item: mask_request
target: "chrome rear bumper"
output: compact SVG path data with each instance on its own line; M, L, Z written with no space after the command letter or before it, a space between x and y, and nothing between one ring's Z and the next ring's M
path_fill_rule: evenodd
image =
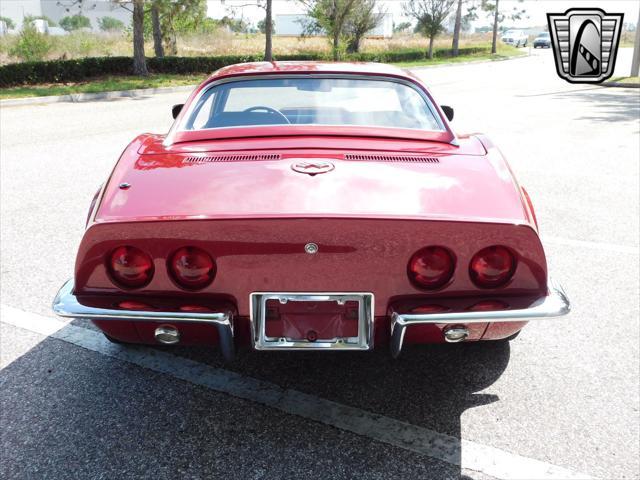
M390 343L391 353L394 358L398 357L402 349L404 337L407 328L414 325L433 324L445 324L449 325L479 323L516 322L564 316L570 312L570 302L561 286L550 281L548 295L527 308L521 309L489 311L478 311L423 314L401 314L394 311L391 312L391 336Z
M406 331L410 326L428 324L446 324L453 327L463 324L480 323L515 322L564 316L570 312L570 303L562 287L550 281L548 295L527 308L521 309L491 311L434 313L430 314L408 314L391 311L391 331L390 346L392 357L397 358L401 352ZM225 359L232 360L235 354L233 320L233 312L229 310L208 313L135 310L98 308L81 304L73 293L74 283L70 279L60 289L53 302L53 312L60 316L70 318L122 321L182 323L183 322L208 323L214 325L217 329L221 351ZM368 349L372 347L373 335L372 323L364 336L367 340L366 348L360 345L358 349ZM281 345L279 349L288 349ZM369 315L373 318L373 312Z
M73 293L74 284L73 280L69 280L61 287L52 304L53 312L62 317L100 320L154 322L165 322L176 323L187 322L208 323L216 326L218 334L221 352L226 360L232 360L235 350L233 336L233 312L226 311L206 313L196 312L175 312L97 308L82 305Z

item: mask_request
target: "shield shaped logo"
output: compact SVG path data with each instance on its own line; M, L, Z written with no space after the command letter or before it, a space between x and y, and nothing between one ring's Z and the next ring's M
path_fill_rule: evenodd
M553 46L557 72L560 77L572 83L600 83L613 75L623 18L623 14L608 14L600 9L589 9L577 8L567 10L564 14L556 13L547 14L548 24Z

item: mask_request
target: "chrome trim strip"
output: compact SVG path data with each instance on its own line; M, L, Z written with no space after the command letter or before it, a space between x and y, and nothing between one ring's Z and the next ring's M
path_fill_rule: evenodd
M209 323L215 325L218 331L220 348L225 359L232 361L235 349L233 335L233 314L230 310L219 312L207 313L151 311L108 309L85 306L81 304L73 293L74 285L73 280L68 280L57 293L52 306L54 313L62 317L71 318L105 320L116 321L143 321L181 323L189 322L200 323Z
M407 328L413 325L432 324L459 324L482 323L514 322L557 317L567 315L570 311L570 302L562 287L549 280L549 291L547 296L539 300L526 309L474 312L459 312L424 314L402 314L392 311L391 316L391 330L390 347L393 358L397 358L401 352L405 333Z
M339 350L343 351L354 350L369 350L373 348L374 314L374 295L370 293L351 292L345 293L272 292L255 292L250 295L251 312L250 317L253 345L256 350ZM351 337L328 339L313 342L304 340L295 340L284 338L266 337L264 316L266 311L266 301L276 299L283 303L290 301L334 301L341 303L348 301L355 301L359 303L358 337Z

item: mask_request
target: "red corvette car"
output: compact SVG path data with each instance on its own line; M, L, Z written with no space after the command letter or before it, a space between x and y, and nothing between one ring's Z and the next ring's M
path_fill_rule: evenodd
M141 134L126 148L109 178L91 203L85 234L78 251L74 279L64 284L53 303L54 312L65 317L91 319L110 340L123 343L217 345L228 360L240 344L259 350L367 350L388 345L395 358L406 344L510 339L531 319L566 315L570 304L562 289L550 280L531 202L497 148L483 135L455 135L450 127L453 109L437 105L425 85L409 73L388 65L276 62L234 65L217 71L194 91L185 104L173 107L174 123L167 135Z

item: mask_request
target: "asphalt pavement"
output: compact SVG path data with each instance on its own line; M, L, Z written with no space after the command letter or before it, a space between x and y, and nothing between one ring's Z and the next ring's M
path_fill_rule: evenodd
M71 276L89 202L127 143L142 131L163 132L171 125L171 105L184 101L186 92L90 103L10 107L0 108L1 322L0 327L0 479L106 478L475 478L639 478L639 230L640 90L568 84L557 77L550 50L537 50L529 57L508 61L416 69L440 102L455 107L454 127L461 132L483 131L500 147L534 202L552 275L564 285L574 305L569 318L530 324L511 344L443 345L407 349L397 362L384 349L368 354L331 355L243 352L235 362L225 365L215 348L123 348L109 344L84 321L66 325L53 318L49 305L59 286ZM622 49L617 67L620 74L630 63L630 51Z

